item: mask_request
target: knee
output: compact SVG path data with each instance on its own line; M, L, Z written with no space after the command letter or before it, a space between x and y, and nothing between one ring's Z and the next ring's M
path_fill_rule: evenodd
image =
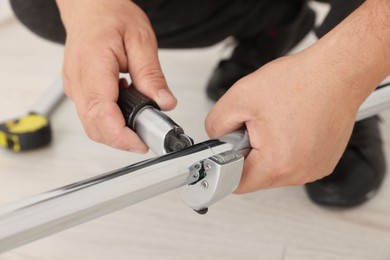
M59 43L64 43L66 36L65 30L60 17L59 11L56 4L55 0L36 0L32 1L20 0L10 0L11 6L16 16L20 21L23 24L30 30L37 35L46 39L52 41Z

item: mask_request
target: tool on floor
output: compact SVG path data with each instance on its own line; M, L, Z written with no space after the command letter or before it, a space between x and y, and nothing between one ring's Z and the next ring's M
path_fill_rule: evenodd
M60 79L57 79L49 88L49 89L30 110L27 114L19 118L0 123L0 146L5 148L14 152L21 152L36 149L45 146L51 142L52 134L49 117L60 102L64 99L65 95L62 89L62 83Z
M189 138L180 135L186 135L180 131L172 136L180 140L185 148L181 149L180 144L177 151L169 152L166 145L162 145L162 139L166 139L166 134L170 127L178 127L165 117L159 118L160 112L150 111L157 108L153 105L145 106L134 113L136 105L122 105L122 110L127 118L134 118L129 121L136 131L156 131L154 123L161 122L168 130L161 131L157 128L157 133L149 136L142 132L144 142L151 146L155 145L155 150L164 155L140 162L85 180L78 182L16 202L0 207L0 252L4 252L30 242L69 228L166 192L177 188L180 195L188 206L200 213L205 213L208 207L229 194L237 187L242 173L244 158L250 149L248 136L244 130L240 130L219 138L192 145L188 143ZM386 108L390 108L390 87L385 87L380 89L367 99L360 109L358 119L362 119L377 113ZM154 114L158 114L149 117L149 113Z

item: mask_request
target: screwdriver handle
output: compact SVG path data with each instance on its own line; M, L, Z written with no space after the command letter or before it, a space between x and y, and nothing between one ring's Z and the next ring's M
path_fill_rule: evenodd
M121 88L119 92L118 104L125 118L126 124L128 127L135 131L135 120L139 112L146 107L152 107L160 111L160 109L156 102L155 102L141 93L137 91L135 87L131 84L128 88Z

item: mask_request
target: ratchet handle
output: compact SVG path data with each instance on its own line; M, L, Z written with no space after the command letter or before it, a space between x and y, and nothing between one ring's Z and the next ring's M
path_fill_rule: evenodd
M149 98L137 91L135 87L131 84L128 88L120 88L119 93L118 104L125 118L126 125L133 130L135 130L135 120L139 112L146 107L152 107L160 111L160 109L156 102L155 102Z
M139 135L141 139L155 154L160 155L180 150L193 145L193 141L189 136L185 135L183 129L178 125L169 117L161 111L158 105L152 100L137 91L133 85L128 86L130 87L120 89L119 93L118 104L126 121L126 125Z

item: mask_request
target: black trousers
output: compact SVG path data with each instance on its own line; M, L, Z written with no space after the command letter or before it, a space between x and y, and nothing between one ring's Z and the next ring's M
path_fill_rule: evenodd
M155 0L151 1L143 0L134 0L147 14L151 22L157 37L159 48L188 48L209 46L233 35L236 39L252 37L258 34L263 30L272 28L288 21L302 4L307 4L307 0L184 0ZM63 44L66 38L66 33L60 18L58 9L54 0L10 0L14 13L23 24L33 32L46 39ZM331 4L331 10L324 22L316 31L319 37L325 34L340 22L365 0L328 0Z

